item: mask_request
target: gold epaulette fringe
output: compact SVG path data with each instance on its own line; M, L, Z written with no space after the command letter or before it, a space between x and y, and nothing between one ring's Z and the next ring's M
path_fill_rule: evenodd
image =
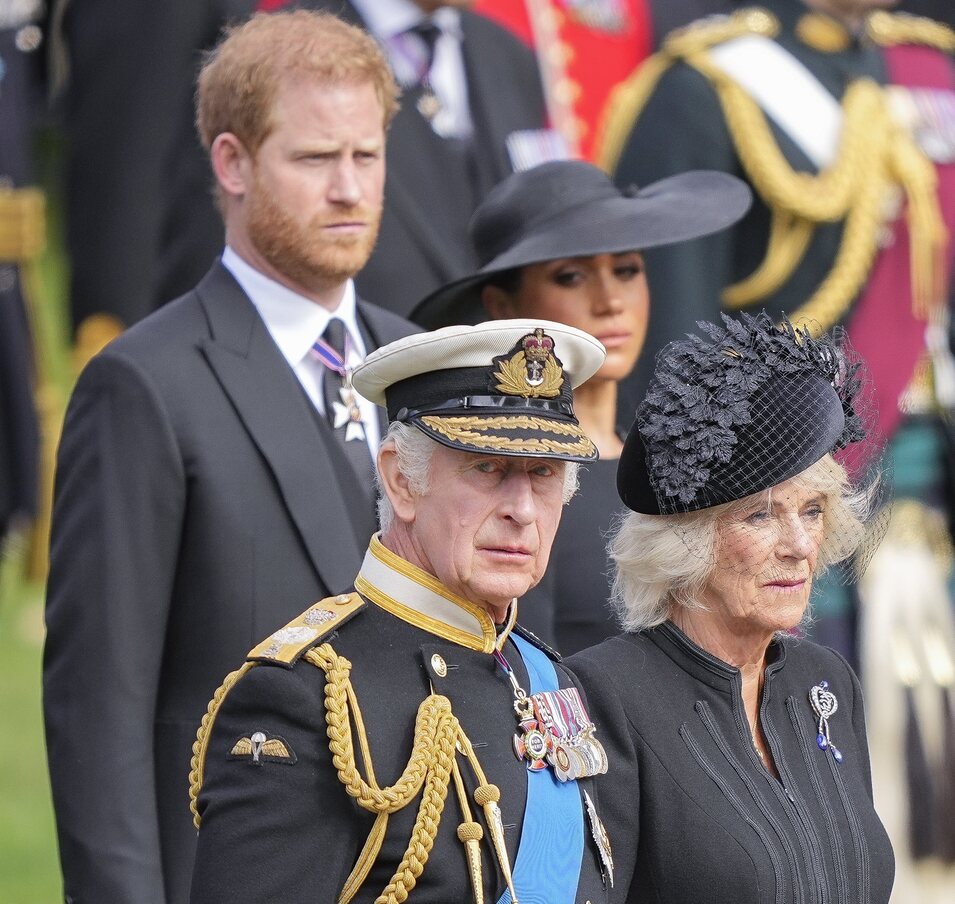
M695 21L681 28L676 29L667 36L663 45L663 51L674 58L683 58L705 51L714 46L747 35L758 35L771 38L778 36L780 29L779 20L768 10L758 6L744 7L731 14L709 16Z
M213 725L220 706L231 688L251 668L261 662L290 668L312 646L316 645L367 605L358 593L349 593L325 598L313 605L251 650L244 665L228 675L213 696L202 719L194 744L190 767L190 807L196 829L201 825L197 808L197 799L203 782L206 753Z
M201 819L197 809L198 799L204 779L204 769L208 746L214 722L222 701L233 686L247 671L257 664L253 662L246 662L238 669L230 673L215 692L202 719L192 750L189 778L190 786L189 790L190 806L195 827L200 828Z
M38 257L45 250L46 236L45 197L43 192L36 188L27 187L23 188L0 188L0 263L22 264Z
M817 225L844 221L844 234L831 270L806 303L790 315L793 320L824 331L839 321L864 285L879 247L880 232L886 223L885 204L893 191L901 190L907 200L910 231L913 313L924 319L943 294L943 260L946 232L937 197L937 176L933 165L917 146L909 133L894 121L882 86L863 78L850 84L842 101L844 122L838 156L831 166L816 175L793 170L779 148L768 121L757 103L704 53L687 61L710 80L716 90L740 160L757 193L774 212L767 254L758 269L746 279L724 290L723 301L730 310L754 304L781 288L801 261Z
M729 40L751 34L775 37L779 31L779 23L775 16L760 7L748 7L727 15L717 15L706 17L674 31L667 37L661 50L644 61L632 75L611 92L600 117L595 142L597 164L607 172L612 172L615 168L633 124L642 111L660 78L675 61L703 52L711 47Z
M891 46L908 44L925 45L951 53L955 51L955 31L949 25L924 17L903 13L892 13L885 11L879 11L872 14L866 21L866 34L873 41L881 46Z

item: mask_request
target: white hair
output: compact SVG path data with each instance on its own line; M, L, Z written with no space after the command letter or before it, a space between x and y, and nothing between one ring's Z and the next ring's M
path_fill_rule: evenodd
M608 552L615 565L611 599L625 631L639 631L656 626L670 618L676 609L705 609L701 599L702 591L713 573L718 550L718 525L721 518L750 504L753 497L741 500L688 513L672 515L649 515L629 511L618 520L608 545ZM863 542L877 478L866 490L855 491L851 486L845 469L828 454L792 480L801 488L824 494L826 498L823 537L816 563L816 574L852 556ZM771 489L760 494L771 505Z
M438 443L422 431L407 423L396 421L390 424L381 445L388 443L394 446L398 470L408 482L409 488L417 495L422 496L428 493L430 486L430 471L433 453ZM380 475L376 470L377 506L379 523L382 532L387 531L394 519L394 508L382 484ZM564 471L562 493L562 500L565 505L573 498L579 486L579 463L567 461Z
M431 463L436 441L410 424L394 420L389 426L381 445L388 443L394 446L399 473L408 481L409 487L417 496L426 495L429 489ZM380 473L376 472L376 485L378 496L377 508L379 522L382 532L387 531L394 519L394 508L382 484Z

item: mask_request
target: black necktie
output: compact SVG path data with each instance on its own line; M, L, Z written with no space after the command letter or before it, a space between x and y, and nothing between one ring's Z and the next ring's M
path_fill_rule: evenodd
M417 36L423 46L425 52L418 75L419 83L424 84L428 83L430 73L434 60L436 44L441 35L441 30L431 19L424 19L407 31Z
M441 109L441 104L431 85L430 74L434 60L436 44L441 34L441 29L429 19L425 19L407 31L414 34L423 46L424 54L421 65L418 71L418 88L420 93L416 102L416 108L425 119L431 122Z
M361 422L357 398L351 385L350 369L346 367L346 330L344 322L340 318L332 317L322 336L323 342L335 352L345 371L344 375L330 365L327 355L320 349L316 349L319 359L324 364L323 381L323 395L326 415L330 428L356 474L361 481L374 481L374 466L364 427Z

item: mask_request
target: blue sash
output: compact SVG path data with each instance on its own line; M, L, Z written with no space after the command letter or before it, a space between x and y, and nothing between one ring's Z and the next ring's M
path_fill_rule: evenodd
M584 848L584 824L581 797L575 781L559 782L549 767L538 772L527 771L527 798L519 847L513 871L513 882L520 904L574 904ZM559 690L557 675L551 660L534 645L512 633L510 637L521 653L529 678L529 694ZM497 904L511 904L510 892L506 889Z

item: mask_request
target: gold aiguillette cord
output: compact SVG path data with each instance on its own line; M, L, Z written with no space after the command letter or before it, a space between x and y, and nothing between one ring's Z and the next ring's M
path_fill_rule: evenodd
M500 791L497 786L488 782L469 740L460 728L457 743L469 762L479 784L474 793L474 800L483 810L490 834L494 852L511 897L512 904L520 904L513 883L512 873L506 848L502 815L497 803L500 799Z

